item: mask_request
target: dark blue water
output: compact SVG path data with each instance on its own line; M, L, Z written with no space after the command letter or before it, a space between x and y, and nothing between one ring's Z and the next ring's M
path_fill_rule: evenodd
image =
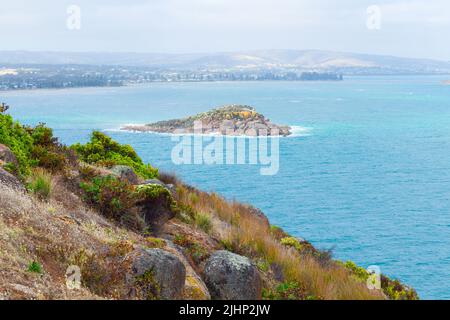
M367 77L347 79L343 82L318 83L286 82L235 83L166 83L139 87L33 91L1 93L0 98L12 106L11 112L17 119L30 124L45 122L53 128L62 141L69 144L87 140L91 129L115 129L125 123L144 123L189 115L224 104L236 103L252 105L275 122L310 128L307 134L280 140L280 170L276 176L260 176L258 166L244 165L238 166L174 165L171 160L171 151L175 144L168 136L108 131L116 140L132 144L144 160L166 171L176 171L187 183L259 206L268 216L272 223L281 226L291 233L306 238L322 249L333 247L336 258L353 260L362 266L379 265L383 273L399 278L417 289L422 298L450 299L450 87L442 84L443 77Z

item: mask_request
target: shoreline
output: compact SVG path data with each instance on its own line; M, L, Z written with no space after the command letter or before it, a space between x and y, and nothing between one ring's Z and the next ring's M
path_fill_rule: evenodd
M145 87L154 84L169 84L173 83L182 84L200 84L223 83L227 84L236 83L340 83L343 81L319 80L312 81L292 80L250 80L246 81L240 80L233 81L229 80L219 80L215 81L156 81L141 83L126 84L119 86L92 86L57 88L46 88L14 89L0 90L2 94L15 92L29 92L52 91L74 90L81 89L99 89L104 88L109 89ZM346 82L348 79L369 78L374 78L387 77L392 78L415 77L439 77L450 76L450 74L369 74L365 75L346 75Z
M195 133L179 133L159 132L148 130L139 130L125 129L126 126L122 126L116 129L105 129L101 131L108 132L122 132L140 134L149 134L154 135L174 137L179 136L192 136L215 137L224 137L232 139L237 138L247 139L248 138L253 139L262 137L283 138L288 138L303 137L312 135L311 133L314 129L311 127L307 127L295 125L291 125L289 126L292 130L291 134L287 136L280 135L272 136L262 136L240 135L227 135L219 133L201 133L203 134ZM137 124L129 124L132 125L139 125Z

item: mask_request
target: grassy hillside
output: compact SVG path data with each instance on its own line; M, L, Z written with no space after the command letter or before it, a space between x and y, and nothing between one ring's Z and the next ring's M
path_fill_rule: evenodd
M249 205L228 201L216 194L203 192L187 185L172 175L161 173L149 165L143 163L131 146L121 145L100 132L94 132L90 143L69 147L61 145L46 126L23 127L8 115L0 114L0 142L10 150L16 159L7 161L4 154L0 160L0 219L0 296L6 298L33 299L156 299L163 297L164 287L151 272L137 277L133 275L134 258L143 250L158 248L172 255L182 263L186 271L181 299L207 299L211 296L205 278L205 265L210 257L219 250L227 250L250 259L261 277L261 299L417 299L416 291L386 277L382 276L382 290L369 290L365 284L370 274L350 262L341 262L333 259L331 252L318 250L309 243L292 237L281 229L271 225L263 213ZM71 290L66 286L66 269L72 265L79 266L81 271L81 289ZM12 184L10 174L17 178ZM1 175L9 178L2 181Z

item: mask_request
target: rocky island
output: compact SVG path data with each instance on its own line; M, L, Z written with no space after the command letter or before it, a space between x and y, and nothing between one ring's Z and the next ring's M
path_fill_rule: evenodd
M220 134L234 136L289 136L292 129L288 126L277 125L273 123L263 115L259 113L252 107L244 105L228 105L182 119L169 120L143 125L131 125L120 128L123 130L128 130L146 132L166 133L177 134L193 133L206 134Z

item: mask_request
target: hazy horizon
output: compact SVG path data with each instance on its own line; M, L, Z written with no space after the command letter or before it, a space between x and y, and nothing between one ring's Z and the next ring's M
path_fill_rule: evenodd
M169 52L147 51L74 51L52 50L0 50L0 52L9 52L44 53L90 54L122 54L163 55L197 55L201 56L240 53L274 52L276 51L295 52L326 52L342 54L352 54L372 56L383 56L388 57L409 59L428 60L432 60L444 62L450 62L450 59L445 60L445 59L421 57L403 56L387 54L379 54L367 52L343 51L320 49L313 48L297 49L275 49L261 48L263 49L239 50L220 51L204 52Z
M336 3L323 0L248 0L244 2L235 0L156 0L108 1L66 0L57 2L44 0L37 3L27 0L18 0L10 3L3 3L0 15L0 51L48 51L55 52L199 54L223 53L268 50L318 50L450 61L450 45L443 35L450 34L450 2L443 0L377 0L343 0Z

